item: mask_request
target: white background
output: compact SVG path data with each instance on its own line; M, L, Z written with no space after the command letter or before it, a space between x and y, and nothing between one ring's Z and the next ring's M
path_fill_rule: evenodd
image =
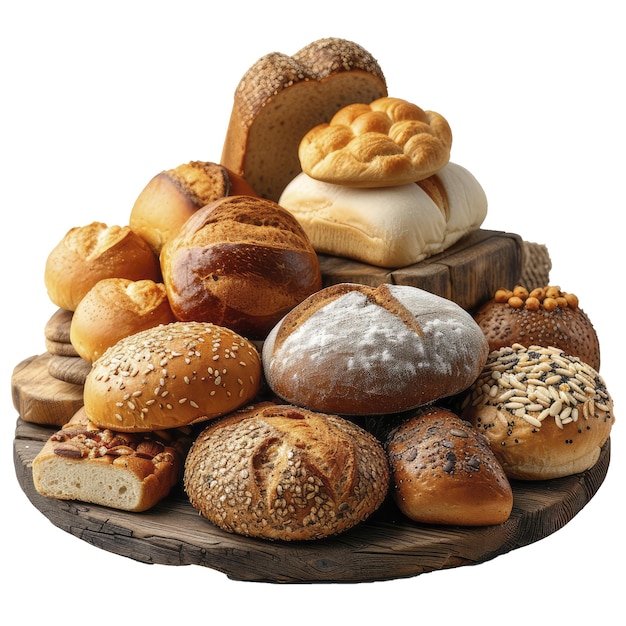
M2 375L2 572L7 576L1 590L3 613L32 619L67 618L94 624L182 621L208 624L237 617L256 624L289 621L322 624L345 619L357 624L451 622L486 624L614 622L623 604L620 566L624 563L622 519L624 456L621 318L623 297L620 219L624 212L623 176L625 131L623 20L618 17L618 2L468 2L356 3L232 2L33 2L3 2L0 19L1 99L2 310L4 333ZM490 202L485 228L518 233L526 240L547 244L554 263L550 282L576 294L598 331L602 349L602 372L616 404L617 423L613 431L611 467L603 485L591 502L563 529L541 541L481 565L427 574L406 580L352 585L283 585L235 582L209 568L145 565L99 550L60 530L31 506L17 484L11 459L16 416L8 384L14 364L44 350L43 326L55 309L44 292L43 267L48 253L69 228L96 220L124 225L136 196L155 173L192 160L219 161L234 90L241 76L259 57L274 50L291 54L315 39L329 36L356 40L379 60L391 94L445 115L455 133L451 159L469 169L483 185Z

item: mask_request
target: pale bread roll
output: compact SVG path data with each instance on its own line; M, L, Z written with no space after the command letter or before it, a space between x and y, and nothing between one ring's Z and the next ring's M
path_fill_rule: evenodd
M278 203L291 212L302 226L317 253L354 259L371 265L394 268L407 266L444 251L468 233L479 228L487 214L487 200L484 190L474 176L467 169L450 162L438 174L416 184L368 189L321 182L301 173L286 187ZM431 193L433 186L439 193Z

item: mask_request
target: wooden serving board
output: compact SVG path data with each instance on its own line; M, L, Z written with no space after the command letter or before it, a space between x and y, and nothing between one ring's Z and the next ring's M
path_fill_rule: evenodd
M41 497L33 487L31 462L53 430L18 419L14 442L14 464L19 483L32 504L56 526L90 544L113 553L149 564L180 565L197 565L219 571L236 580L279 583L364 582L410 577L429 572L481 563L544 538L563 527L588 503L602 483L608 470L610 455L610 441L605 444L597 464L585 473L545 482L513 483L514 505L510 518L502 525L471 528L420 525L406 520L389 501L369 519L358 526L333 538L310 542L273 542L233 535L220 530L200 516L191 506L180 488L152 509L143 513L131 513L74 501L62 501Z

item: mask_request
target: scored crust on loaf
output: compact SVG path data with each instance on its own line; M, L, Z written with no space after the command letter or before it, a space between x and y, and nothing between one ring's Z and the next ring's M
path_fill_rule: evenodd
M121 433L97 427L89 422L82 408L65 426L50 437L34 460L32 469L35 489L43 496L63 500L77 500L128 511L145 511L167 496L182 477L185 456L191 443L191 432L189 428L147 433Z
M368 104L360 103L350 104L338 111L328 123L321 124L310 130L303 138L299 147L299 156L303 172L318 180L355 187L385 187L411 183L433 175L448 163L452 142L452 134L448 123L442 115L432 111L425 111L416 105L400 98L383 97Z
M317 253L353 259L375 266L396 268L414 264L447 249L467 234L479 228L487 214L487 198L482 186L467 169L450 162L436 174L417 183L381 188L358 188L318 181L302 172L287 185L279 200L279 204L291 212L301 224Z
M464 394L461 416L489 438L495 454L509 478L524 480L545 480L582 472L592 467L599 457L601 448L608 439L615 419L612 400L602 376L588 364L555 348L515 344L491 352L480 375Z
M208 426L196 439L187 457L184 476L184 486L192 505L210 521L224 530L247 536L286 541L319 539L345 531L369 517L383 502L387 494L389 482L389 470L386 456L382 446L374 436L348 420L336 416L308 411L298 407L264 402L238 411Z
M292 56L277 52L263 56L244 74L236 89L232 111L222 152L221 163L244 178L260 196L276 201L287 183L301 171L297 149L304 134L319 123L328 122L339 109L354 102L368 103L387 94L386 82L379 64L371 54L354 42L336 38L324 38L311 43Z
M468 313L453 302L415 287L399 285L383 285L376 287L354 284L336 284L321 290L296 307L270 332L263 345L262 356L266 380L273 392L290 403L325 412L355 415L387 414L411 409L457 393L468 387L480 372L488 354L487 342L482 332Z
M384 441L392 472L392 495L399 509L412 520L423 523L472 526L500 524L507 520L512 510L513 494L509 481L490 447L489 440L450 410L434 406L416 410L416 412L388 431Z

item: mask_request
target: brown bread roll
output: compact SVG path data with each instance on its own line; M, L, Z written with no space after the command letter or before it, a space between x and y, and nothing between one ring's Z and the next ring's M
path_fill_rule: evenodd
M97 221L87 225L70 229L48 255L44 272L44 281L50 300L62 309L74 311L86 293L100 280L107 278L125 278L131 280L149 279L158 282L162 279L158 259L144 240L127 226L109 226Z
M254 345L230 329L203 322L175 322L135 333L120 340L95 361L84 384L84 405L87 418L97 426L122 431L150 431L184 426L218 417L249 403L259 391L262 377L260 357Z
M515 345L491 352L482 372L465 394L461 416L486 435L498 460L509 478L525 480L548 480L582 472L592 467L599 457L601 448L608 439L614 422L613 403L603 379L597 371L576 357L566 355L561 349Z
M145 511L167 496L182 477L185 456L191 443L190 429L174 429L167 431L143 433L122 433L96 427L86 417L84 409L80 409L64 427L52 435L34 459L32 469L34 486L38 493L46 497L64 500L76 500L128 511Z
M312 412L297 407L266 402L240 410L207 426L195 441L187 457L184 475L184 486L191 503L204 517L223 530L247 536L286 541L314 540L344 532L369 517L383 502L388 491L389 471L386 455L379 441L365 430L340 417Z
M79 356L91 363L101 356L108 347L125 337L146 329L176 321L170 307L164 285L150 280L133 281L121 278L112 278L99 281L84 297L78 305L71 319L70 332L70 341Z
M318 258L301 226L290 213L272 201L250 196L234 196L220 199L198 210L163 248L161 255L163 279L173 312L179 320L209 321L224 326L253 339L263 339L281 317L312 293L321 288L322 280Z
M195 211L219 198L231 195L255 195L252 189L243 178L219 164L202 161L192 161L159 173L151 179L136 199L129 218L129 226L145 240L158 256L166 241L172 237Z
M410 519L421 523L469 526L493 525L505 522L512 512L513 495L510 483L490 447L488 439L450 410L434 406L419 409L387 434L384 443L389 459L392 474L391 493L400 511Z
M299 143L306 132L318 124L329 121L335 112L344 106L354 102L368 103L387 94L386 82L379 64L371 54L354 42L336 38L325 38L310 43L292 56L277 52L263 56L247 70L237 86L221 159L222 164L245 178L259 196L277 201L283 189L301 170L298 154Z
M312 295L286 315L272 330L264 343L262 355L266 380L272 391L289 403L324 412L351 415L387 414L408 410L460 392L469 386L481 371L488 354L487 342L482 332L468 313L453 302L414 287L398 285L382 285L378 287L344 283L328 287Z
M600 351L599 340L592 323L580 306L576 295L562 291L558 286L547 286L530 290L518 285L513 290L501 289L496 292L493 298L483 305L475 314L476 321L486 335L491 350L498 350L518 343L526 346L537 345L560 348L568 355L577 356L596 370L600 370Z

